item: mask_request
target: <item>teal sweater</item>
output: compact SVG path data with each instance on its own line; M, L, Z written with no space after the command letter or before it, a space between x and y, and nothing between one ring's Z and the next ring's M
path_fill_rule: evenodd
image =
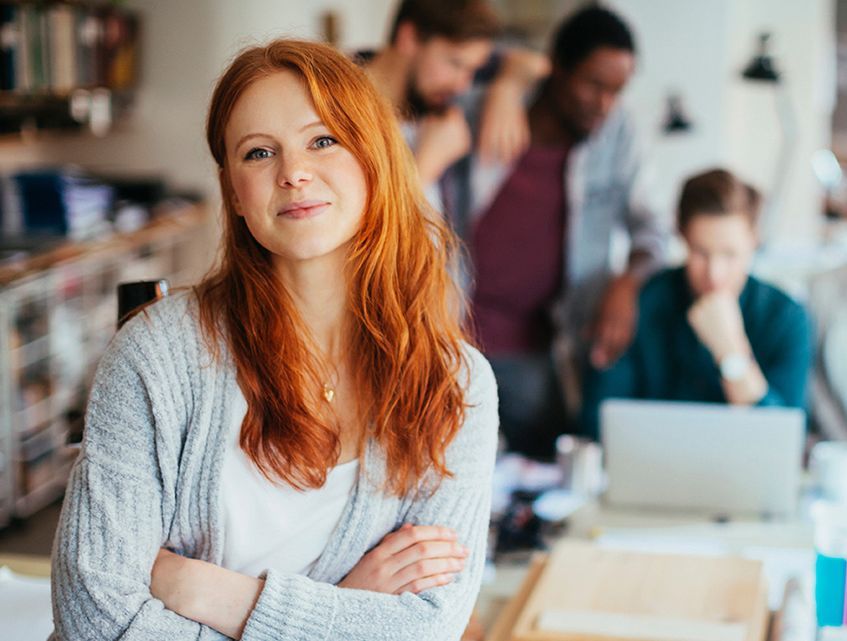
M726 399L723 392L719 370L707 348L700 342L687 320L687 312L694 300L682 267L658 273L643 287L639 302L639 321L633 344L620 360L608 369L600 371L589 368L584 382L583 429L588 437L599 438L598 414L601 401L610 398L632 398L725 403ZM746 332L755 358L768 382L768 391L758 405L804 407L807 379L812 356L812 329L805 309L780 290L750 276L740 296L739 302Z

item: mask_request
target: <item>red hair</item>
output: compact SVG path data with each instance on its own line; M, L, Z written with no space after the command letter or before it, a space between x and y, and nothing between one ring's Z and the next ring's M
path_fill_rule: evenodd
M445 464L445 450L460 428L465 410L463 385L458 376L464 361L460 320L463 301L450 275L456 247L455 237L437 216L430 212L421 191L410 152L401 135L394 114L359 68L326 44L280 39L266 46L247 49L237 56L216 84L208 113L207 142L220 170L224 215L221 264L197 287L201 324L217 356L221 340L231 353L248 408L240 433L240 446L269 479L279 479L301 489L320 487L326 480L327 469L337 463L340 452L339 428L325 416L322 369L306 330L287 292L272 270L269 253L251 235L243 219L236 214L228 171L224 132L234 106L248 85L267 75L287 70L301 77L324 124L359 161L367 178L368 197L360 227L352 239L347 264L350 350L367 433L379 443L387 459L389 489L399 495L412 489L430 467L442 477L449 474Z

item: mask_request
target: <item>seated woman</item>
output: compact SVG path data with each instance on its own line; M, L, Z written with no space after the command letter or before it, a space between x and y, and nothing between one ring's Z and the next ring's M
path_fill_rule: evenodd
M426 208L412 161L390 110L355 64L323 44L282 40L241 53L217 82L209 112L206 138L218 167L224 205L222 263L196 289L152 304L117 333L100 364L88 406L84 445L72 474L55 543L52 575L56 639L209 639L226 637L261 640L458 639L468 620L480 585L486 545L491 479L497 440L496 388L488 363L465 342L459 323L461 303L448 272L455 239Z
M714 170L690 178L683 187L678 212L678 228L687 245L689 253L684 267L663 271L647 282L640 295L638 328L632 345L619 361L606 370L589 369L584 382L583 427L588 436L598 439L598 405L607 398L629 398L803 407L812 352L811 325L803 308L781 291L750 276L750 267L757 245L757 220L760 202L759 193L725 170Z

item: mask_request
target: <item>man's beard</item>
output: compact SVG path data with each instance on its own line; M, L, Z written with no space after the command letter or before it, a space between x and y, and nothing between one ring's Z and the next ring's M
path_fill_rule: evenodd
M551 84L552 81L548 79L541 91L539 97L547 106L564 134L572 144L578 144L590 137L593 132L577 124L572 115L560 105L554 94Z
M417 90L415 78L411 77L407 83L405 104L406 116L413 121L428 115L439 115L444 113L448 109L449 104L434 105L428 102L422 94Z

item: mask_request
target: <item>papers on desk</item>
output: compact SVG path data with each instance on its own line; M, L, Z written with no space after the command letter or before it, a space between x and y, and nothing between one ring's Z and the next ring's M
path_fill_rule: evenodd
M17 641L42 641L48 637L53 630L50 588L50 580L46 578L33 578L15 574L6 566L0 568L0 639L13 639Z
M768 602L771 610L778 610L781 606L787 581L793 577L797 578L804 592L810 596L813 584L815 555L813 549L800 547L784 547L753 545L734 545L714 534L710 536L704 531L698 534L693 533L691 528L682 527L678 528L611 528L602 532L595 542L605 548L655 553L707 556L733 555L762 562L765 576L768 586Z
M540 463L516 454L505 454L498 459L493 476L492 514L499 515L505 512L514 492L519 491L539 494L533 505L533 512L541 519L552 522L561 522L587 503L587 497L562 487L564 481L562 469L560 465Z
M513 623L505 620L498 628L501 632L508 626L508 635L492 638L516 641L561 641L585 638L610 641L759 641L764 638L767 616L764 579L760 563L739 558L645 553L603 548L591 543L564 540L556 544L540 571L519 597L522 602Z
M537 462L516 454L505 454L498 458L493 475L493 487L492 510L493 514L500 514L506 510L513 492L520 490L530 492L539 492L562 485L563 475L561 468L554 464L546 464Z

